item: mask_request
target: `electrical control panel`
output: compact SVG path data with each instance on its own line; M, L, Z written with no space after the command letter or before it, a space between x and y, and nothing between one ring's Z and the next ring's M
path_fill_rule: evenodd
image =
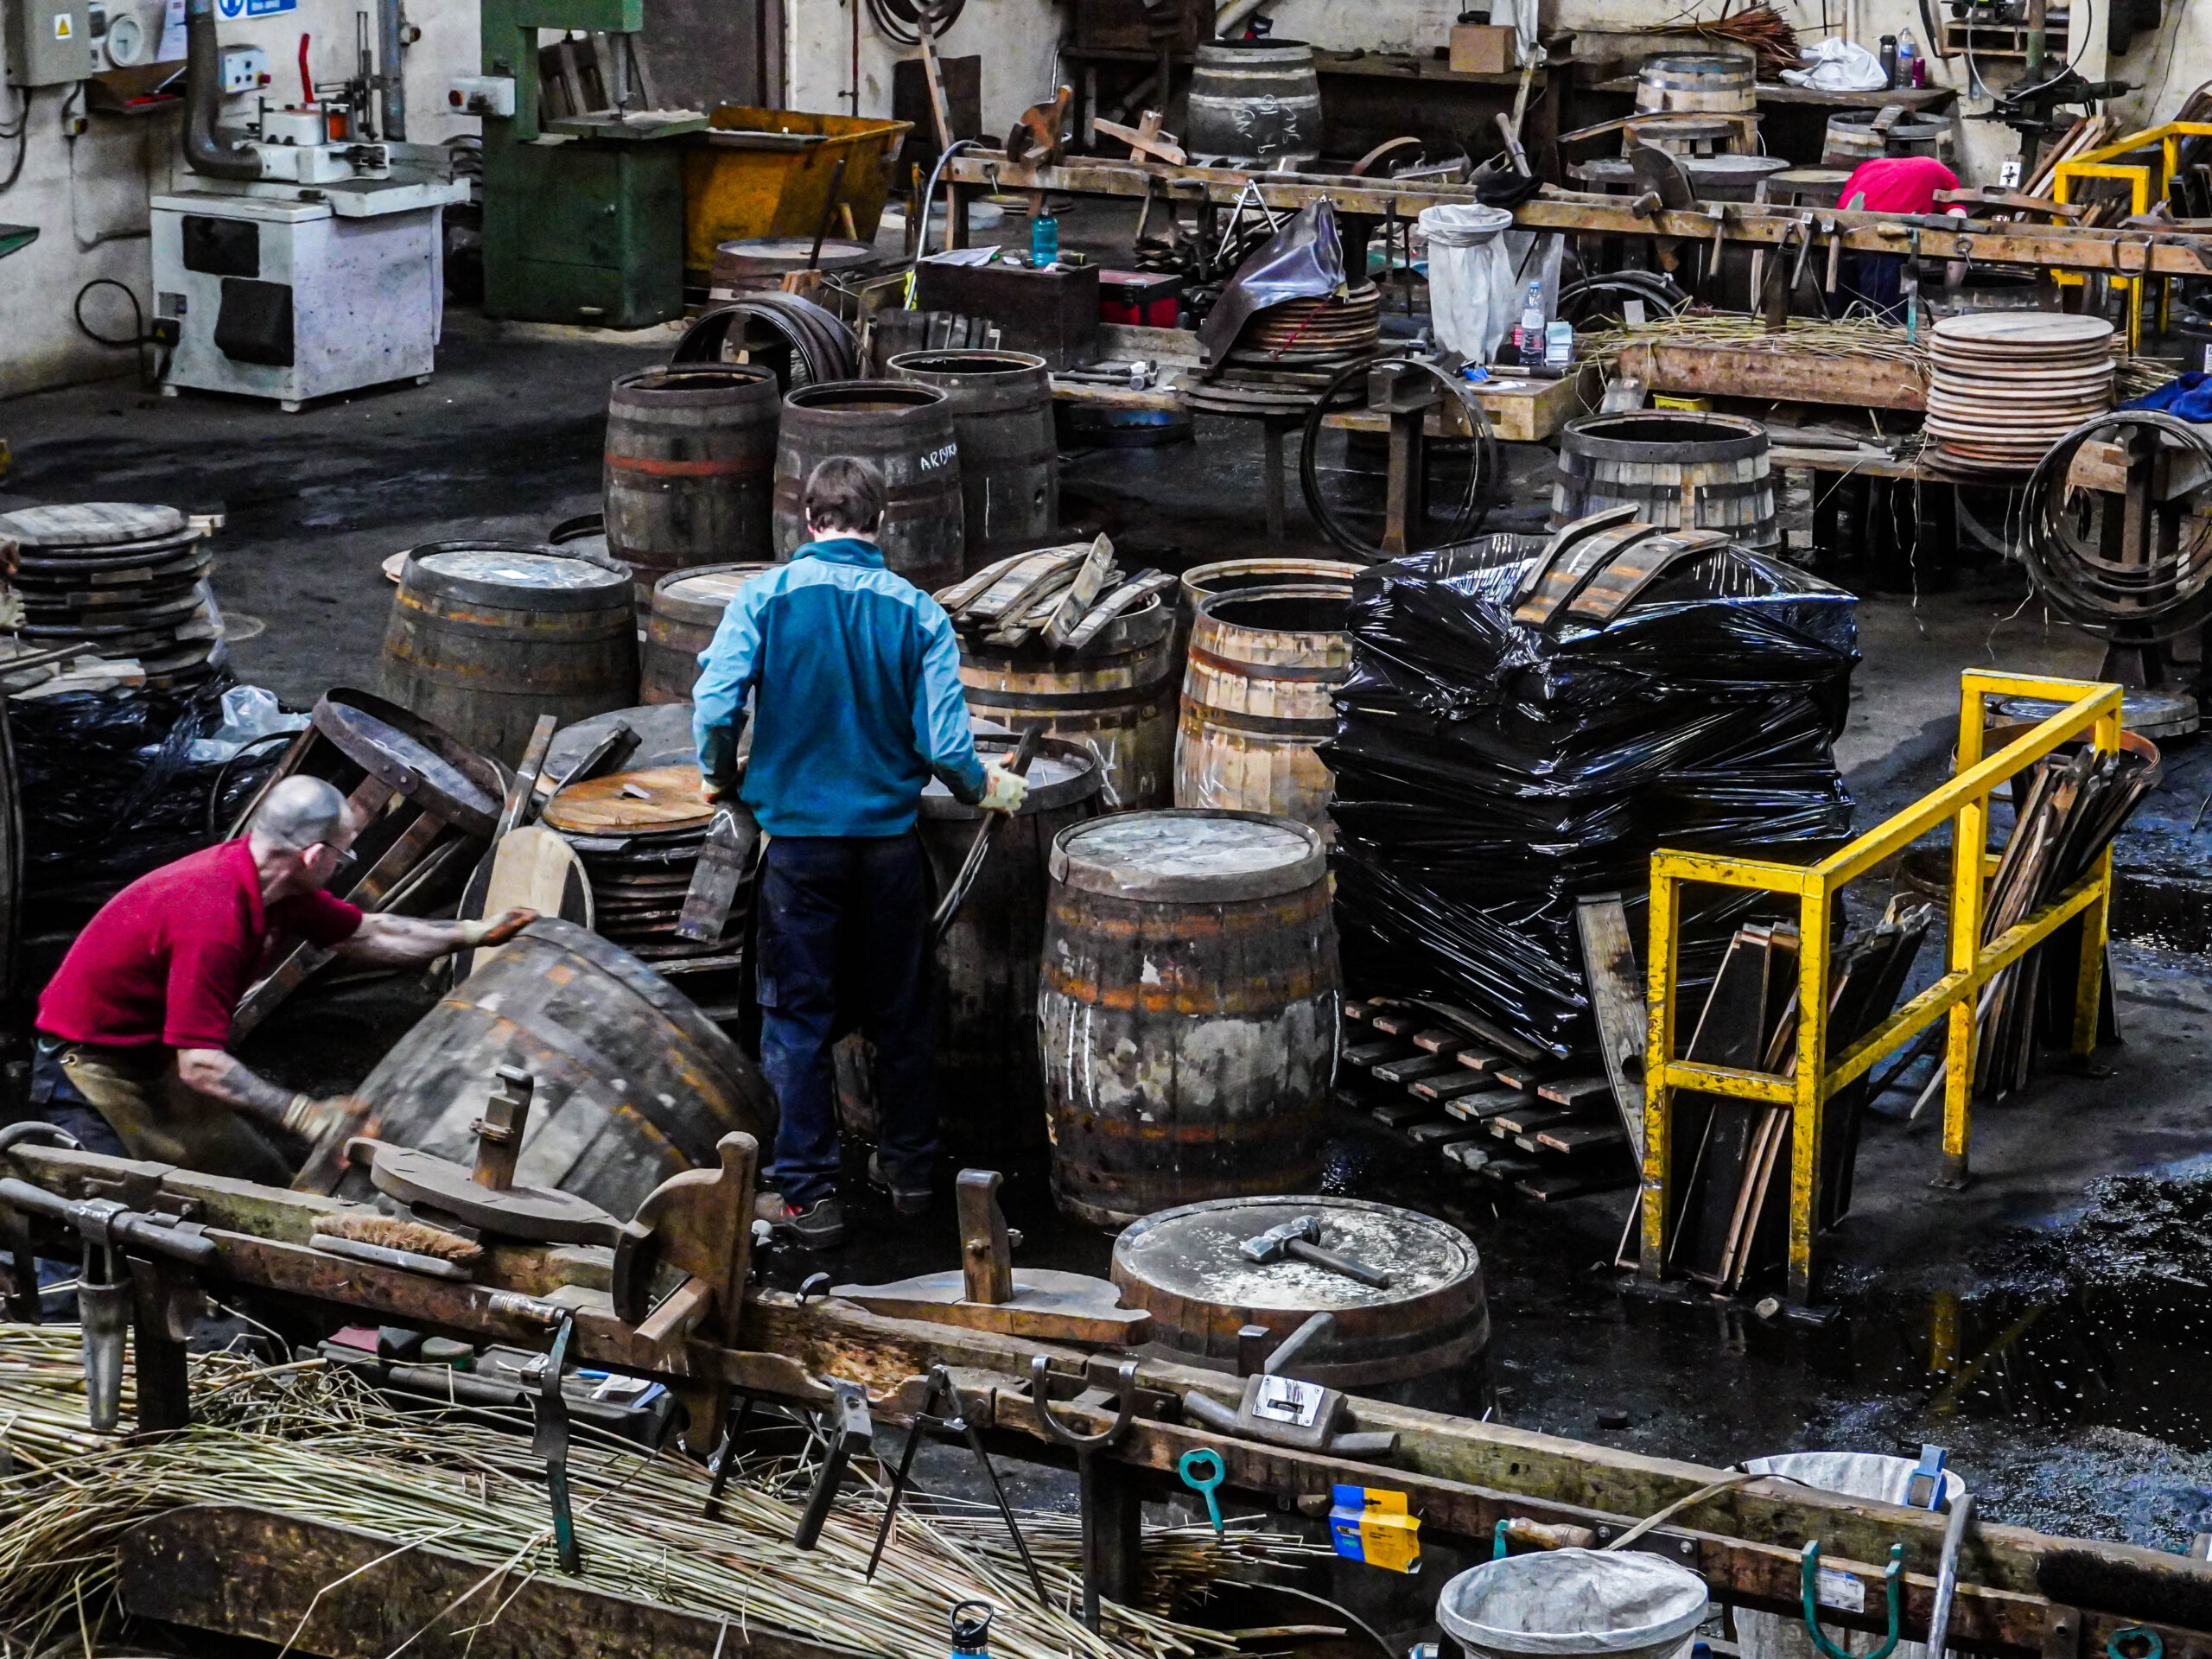
M221 91L226 95L253 92L269 86L271 80L264 50L258 46L225 48L220 54Z
M477 116L512 117L515 110L515 81L511 76L457 76L448 83L448 98L449 105L459 112Z
M93 41L88 7L80 0L0 0L0 44L5 44L7 84L20 87L43 87L79 81L94 73Z

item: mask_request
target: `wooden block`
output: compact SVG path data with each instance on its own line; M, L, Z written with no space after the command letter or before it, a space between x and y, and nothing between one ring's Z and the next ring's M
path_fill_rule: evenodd
M1493 1089L1478 1095L1459 1096L1445 1102L1446 1113L1465 1122L1485 1123L1500 1114L1526 1107L1527 1096L1519 1091Z
M1571 1120L1576 1115L1547 1103L1531 1103L1528 1107L1502 1113L1490 1120L1493 1133L1516 1136L1534 1134L1540 1129Z
M1478 1131L1448 1118L1440 1118L1418 1123L1408 1128L1406 1134L1418 1145L1427 1146L1474 1140L1478 1136Z
M1344 1019L1349 1022L1366 1022L1373 1014L1384 1005L1363 1000L1347 1000L1343 1005L1341 1011Z
M1459 24L1450 29L1448 66L1453 73L1502 74L1516 65L1516 30L1509 27L1484 24Z
M1471 1046L1471 1040L1463 1034L1448 1027L1433 1027L1413 1033L1411 1039L1418 1047L1433 1053L1446 1056L1454 1056Z
M1447 1073L1458 1074L1462 1071L1451 1057L1418 1052L1406 1058L1378 1064L1372 1070L1376 1079L1390 1083L1407 1084Z
M1564 1154L1576 1154L1627 1145L1627 1135L1620 1124L1599 1119L1586 1122L1565 1123L1541 1131L1535 1138L1543 1147Z
M1575 1169L1539 1169L1511 1178L1510 1185L1516 1192L1537 1203L1550 1203L1589 1194L1621 1190L1634 1184L1635 1177L1624 1168L1617 1175Z
M1505 1057L1494 1051L1471 1046L1460 1051L1453 1057L1460 1065L1479 1072L1488 1073L1506 1062Z
M1409 1037L1413 1032L1427 1027L1428 1018L1422 1010L1391 1007L1371 1014L1368 1022L1376 1031L1388 1035Z
M1418 1052L1404 1042L1391 1040L1357 1045L1342 1049L1340 1057L1345 1064L1363 1070L1390 1060L1412 1058Z
M1540 1097L1567 1107L1580 1108L1600 1104L1611 1107L1613 1101L1611 1084L1605 1077L1575 1077L1550 1080L1538 1084L1535 1091Z
M1541 1082L1557 1072L1556 1066L1546 1064L1508 1063L1494 1069L1494 1074L1501 1083L1527 1092L1535 1092Z
M1413 1123L1427 1120L1434 1115L1435 1109L1433 1103L1408 1098L1379 1104L1370 1109L1371 1117L1389 1128L1403 1128Z
M1414 1082L1409 1086L1414 1094L1449 1106L1463 1097L1491 1094L1499 1090L1494 1080L1484 1075L1461 1071L1454 1074L1433 1077Z

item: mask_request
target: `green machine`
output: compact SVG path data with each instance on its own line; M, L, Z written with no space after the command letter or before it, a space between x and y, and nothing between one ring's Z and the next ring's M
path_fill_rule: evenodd
M454 83L455 104L482 117L484 311L499 318L625 327L645 327L682 315L684 138L709 124L703 114L661 119L632 39L643 25L644 0L480 0L483 77ZM539 29L586 32L541 50Z

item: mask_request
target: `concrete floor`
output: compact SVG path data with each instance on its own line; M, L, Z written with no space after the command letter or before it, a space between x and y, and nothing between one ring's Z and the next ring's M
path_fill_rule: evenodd
M2107 1078L2048 1076L2024 1102L1983 1109L1975 1121L1975 1185L1961 1194L1929 1189L1940 1158L1936 1122L1874 1121L1859 1167L1859 1207L1827 1243L1848 1336L1809 1337L1721 1306L1657 1308L1616 1298L1610 1268L1626 1196L1506 1211L1355 1116L1346 1115L1335 1166L1344 1187L1429 1206L1468 1227L1489 1256L1502 1413L1516 1423L1717 1461L1814 1444L1893 1451L1923 1438L1948 1439L2000 1515L2178 1546L2207 1500L2194 1462L2212 1442L2120 1410L2054 1424L1943 1395L1964 1362L1948 1348L1931 1370L1929 1333L1948 1306L1955 1349L2009 1307L2004 1262L2025 1229L2050 1230L2081 1211L2090 1181L2117 1172L2186 1172L2212 1148L2200 1083L2212 1060L2212 993L2202 959L2124 943L2114 951L2124 1043ZM562 518L597 507L605 389L616 372L664 356L666 341L505 328L454 314L434 380L283 413L265 404L198 395L163 400L123 379L0 404L16 467L0 488L32 499L143 499L226 513L216 590L236 626L236 671L302 706L336 683L373 688L391 589L378 566L395 550L460 534L537 537ZM1959 671L1975 664L2080 677L2095 671L2097 648L2028 606L2010 572L1998 569L1938 595L1869 597L1859 609L1864 660L1838 755L1870 823L1938 780L1955 729ZM1249 426L1202 419L1195 447L1073 456L1065 473L1071 516L1097 517L1135 563L1185 563L1264 550L1258 438ZM841 1278L912 1271L918 1253L953 1263L953 1240L941 1219L920 1238L881 1228L837 1266ZM1033 1239L1035 1259L1103 1268L1105 1243L1044 1224ZM1540 494L1548 460L1533 448L1513 456L1510 475L1522 500ZM2162 799L2169 830L2199 808L2200 779ZM1291 551L1329 552L1294 505ZM322 1052L312 1070L346 1069L352 1044ZM1599 1410L1626 1410L1629 1429L1600 1433ZM2178 830L2168 861L2202 858Z

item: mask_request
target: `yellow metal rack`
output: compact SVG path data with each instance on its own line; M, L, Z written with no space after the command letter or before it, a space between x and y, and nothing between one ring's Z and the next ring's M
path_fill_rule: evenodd
M1648 1035L1640 1272L1650 1280L1662 1276L1670 1243L1672 1104L1675 1090L1685 1089L1790 1109L1792 1116L1789 1296L1799 1306L1815 1300L1815 1237L1827 1103L1834 1096L1948 1013L1942 1185L1961 1185L1967 1177L1979 991L1993 976L2077 914L2083 918L2084 946L2075 991L2073 1049L2086 1055L2094 1045L2109 907L2111 852L2063 895L1986 944L1982 943L1986 882L1998 860L1987 851L1989 797L2017 774L2087 732L2099 753L2116 752L2121 743L2121 688L2113 684L1967 671L1963 676L1956 769L1949 782L1819 863L1808 867L1662 849L1652 855L1648 965ZM1801 931L1796 1058L1788 1075L1686 1063L1675 1057L1675 1027L1681 885L1697 882L1796 896ZM1847 1052L1830 1056L1828 1023L1834 901L1840 890L1948 820L1954 849L1945 974ZM1985 759L1985 701L1992 696L2054 699L2066 707Z
M2072 205L2075 181L2094 179L2116 179L2130 185L2130 213L2139 219L2150 212L2154 203L2167 200L2180 162L2181 144L2187 138L2212 137L2212 123L2172 122L2129 135L2056 165L2054 170L2053 199L2063 205ZM2139 273L2111 276L2110 284L2126 296L2127 306L2126 347L2131 353L2141 351L2144 290L2150 267L2148 232L2142 237L2143 263ZM2077 272L2053 272L2060 286L2077 286L2085 279ZM2160 323L2164 327L2171 283L2162 292ZM2123 161L2156 149L2155 159Z

